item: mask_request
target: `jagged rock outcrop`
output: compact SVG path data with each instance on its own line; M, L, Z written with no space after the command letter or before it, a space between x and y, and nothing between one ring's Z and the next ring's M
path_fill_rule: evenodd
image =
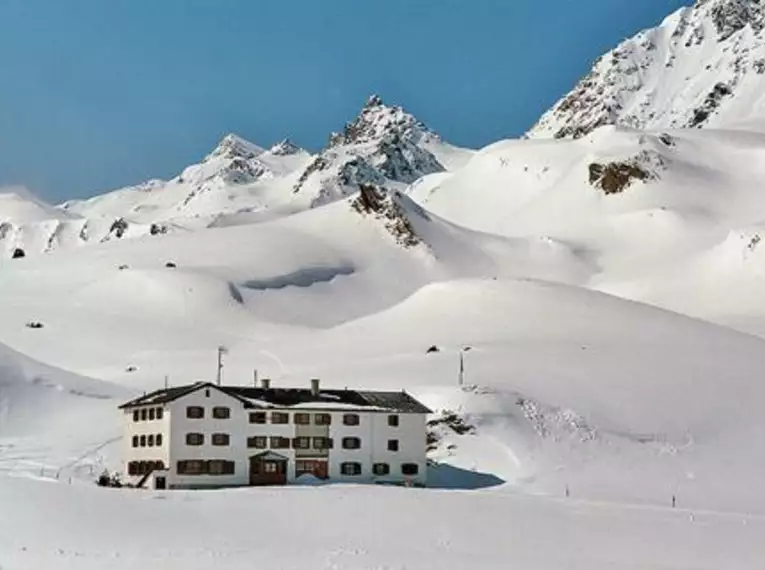
M765 3L760 0L698 0L693 7L682 9L670 16L658 27L641 32L598 59L591 72L540 119L526 136L535 137L578 138L607 123L642 129L693 128L722 125L744 120L761 113L765 119L765 24Z
M395 238L396 242L406 248L415 247L423 242L417 234L406 210L400 202L401 197L398 192L370 184L360 184L358 196L350 202L352 209L362 215L370 215L381 221L386 230Z
M666 162L659 154L645 149L633 157L623 160L607 162L594 162L589 165L589 182L592 186L600 189L607 195L620 193L637 182L647 182L659 179L661 171L666 168Z
M363 184L408 185L424 175L445 171L444 167L426 147L427 142L439 139L426 126L401 108L388 106L377 96L371 96L356 119L345 126L341 133L332 133L327 147L307 166L293 187L294 194L308 194L314 206L352 194Z

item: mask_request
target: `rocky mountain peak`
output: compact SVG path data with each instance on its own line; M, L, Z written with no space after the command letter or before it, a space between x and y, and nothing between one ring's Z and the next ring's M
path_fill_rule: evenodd
M679 10L658 26L638 33L598 59L590 73L548 111L527 134L531 137L577 138L586 135L602 125L613 124L641 129L698 128L721 125L752 119L765 102L765 0L698 0L692 7Z
M205 157L204 161L208 161L214 158L234 159L237 158L248 160L255 158L263 153L265 150L233 133L229 133L224 137L210 154Z
M268 150L268 154L279 156L290 156L299 153L302 149L296 145L288 138L283 140L276 144Z
M358 116L351 122L346 124L341 133L333 133L328 146L307 166L294 187L294 193L302 192L307 186L315 196L312 203L317 205L357 192L361 184L410 184L424 175L445 171L444 167L428 149L426 143L438 140L437 136L412 115L399 106L387 106L378 95L373 95L367 100Z
M358 116L351 122L346 125L341 133L333 133L330 139L330 147L352 144L362 144L378 142L385 139L399 138L416 143L426 136L435 136L426 126L412 115L399 106L387 106L379 95L372 95L368 99Z

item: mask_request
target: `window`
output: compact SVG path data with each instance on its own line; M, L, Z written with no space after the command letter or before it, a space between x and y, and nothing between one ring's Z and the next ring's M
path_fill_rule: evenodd
M146 437L145 435L141 435L140 438L140 447L146 447Z
M162 434L157 434L155 437L155 445L158 446L162 446L162 442L163 438Z
M264 472L267 473L276 473L278 469L277 463L270 461L264 463Z
M289 424L289 414L284 412L273 412L271 415L271 424Z
M314 449L331 449L333 446L333 439L326 437L313 437L313 445Z
M360 421L358 414L343 414L343 424L347 426L355 426L359 425Z
M133 420L134 422L138 422L140 418L140 414L138 410L134 410L133 413Z
M228 446L230 443L230 438L229 434L223 433L214 433L211 438L213 446Z
M208 462L197 460L182 460L177 462L177 473L183 475L201 475L207 473Z
M271 448L276 449L281 449L290 448L290 439L286 437L275 436L270 438L270 444Z
M139 439L137 435L136 435L132 437L132 447L138 447L139 443Z
M204 408L199 406L189 406L186 410L186 414L187 418L192 419L200 419L204 417Z
M331 415L327 413L319 413L314 415L314 421L315 425L331 425Z
M342 441L342 447L345 449L359 449L361 446L361 440L356 437L345 437Z
M147 446L149 447L153 447L154 445L154 436L155 435L151 434L147 436Z
M159 420L163 419L163 408L157 408L156 411L156 419Z
M150 408L148 411L148 420L150 421L154 421L156 412L155 408Z
M312 475L313 471L313 466L314 466L312 461L295 461L295 473L296 477L307 473Z
M211 390L207 389L205 391L205 397L209 398L210 396L210 391Z
M247 440L247 447L250 448L265 449L267 446L267 437L263 436L256 436L254 437L249 437Z
M300 425L306 425L310 424L310 414L306 413L296 413L294 416L294 423Z
M141 420L142 421L146 421L148 412L146 408L140 410Z
M419 471L419 465L412 463L406 463L401 465L401 470L403 475L410 476L417 475Z
M387 445L387 447L388 451L395 452L399 451L399 441L397 440L388 440Z
M293 447L296 449L310 449L311 439L310 437L294 437L293 440Z
M249 422L252 424L266 424L266 412L251 412L249 415Z
M373 466L373 471L374 475L379 476L384 476L390 474L390 468L389 464L385 463L375 463Z
M235 470L235 465L233 461L219 460L211 460L207 462L207 470L208 474L213 475L227 475L234 474Z
M200 446L204 444L204 435L200 433L186 433L186 444L190 446Z
M230 408L221 406L217 406L213 408L212 413L213 418L218 419L230 419Z
M399 416L397 415L389 415L388 418L388 425L391 427L398 427L399 425Z
M356 475L360 475L362 470L360 463L354 462L342 462L341 465L341 473L344 475L348 475L352 476Z
M128 474L131 476L137 475L137 462L133 461L132 461L128 463Z

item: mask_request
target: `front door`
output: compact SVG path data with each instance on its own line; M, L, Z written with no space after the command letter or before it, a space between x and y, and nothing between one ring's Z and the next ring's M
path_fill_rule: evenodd
M286 460L264 458L256 456L250 458L250 485L281 485L286 484L287 478L287 464Z

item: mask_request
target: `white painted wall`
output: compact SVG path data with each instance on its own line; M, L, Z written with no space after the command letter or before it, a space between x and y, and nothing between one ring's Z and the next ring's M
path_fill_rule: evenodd
M123 410L123 456L122 471L123 481L135 484L140 480L141 476L130 476L128 472L128 463L132 461L154 461L161 460L167 466L170 461L170 443L169 439L170 429L170 415L167 407L160 405L146 406L128 410ZM134 421L133 414L135 410L139 411L145 408L163 409L163 416L161 420ZM162 434L162 446L132 447L133 436L144 436Z
M403 483L407 480L419 485L424 485L426 481L426 414L395 414L374 411L376 412L359 412L360 422L358 426L343 426L343 415L350 412L334 412L329 436L335 439L334 448L330 454L330 479L344 481ZM347 461L361 462L363 472L358 476L348 476L341 473L341 464ZM342 449L342 441L343 437L360 437L363 445L357 450ZM419 466L418 475L406 478L400 471L403 463L415 463ZM372 469L374 463L389 463L390 473L386 476L374 476ZM399 452L388 451L387 444L389 439L397 439L399 443ZM399 427L389 427L388 422L388 415L399 415Z
M246 422L248 418L242 402L214 388L204 387L168 404L171 419L170 428L170 468L168 480L169 485L175 487L199 487L244 485L249 483L249 470L246 442L247 427ZM235 462L235 473L231 475L180 475L177 471L177 462L183 460L227 460ZM228 446L212 446L212 437L213 433L227 433L231 438ZM189 446L186 442L186 433L202 433L204 437L204 444L200 446ZM190 406L199 406L204 408L204 419L187 419L186 408ZM230 407L231 414L229 419L214 419L211 411L217 406Z

